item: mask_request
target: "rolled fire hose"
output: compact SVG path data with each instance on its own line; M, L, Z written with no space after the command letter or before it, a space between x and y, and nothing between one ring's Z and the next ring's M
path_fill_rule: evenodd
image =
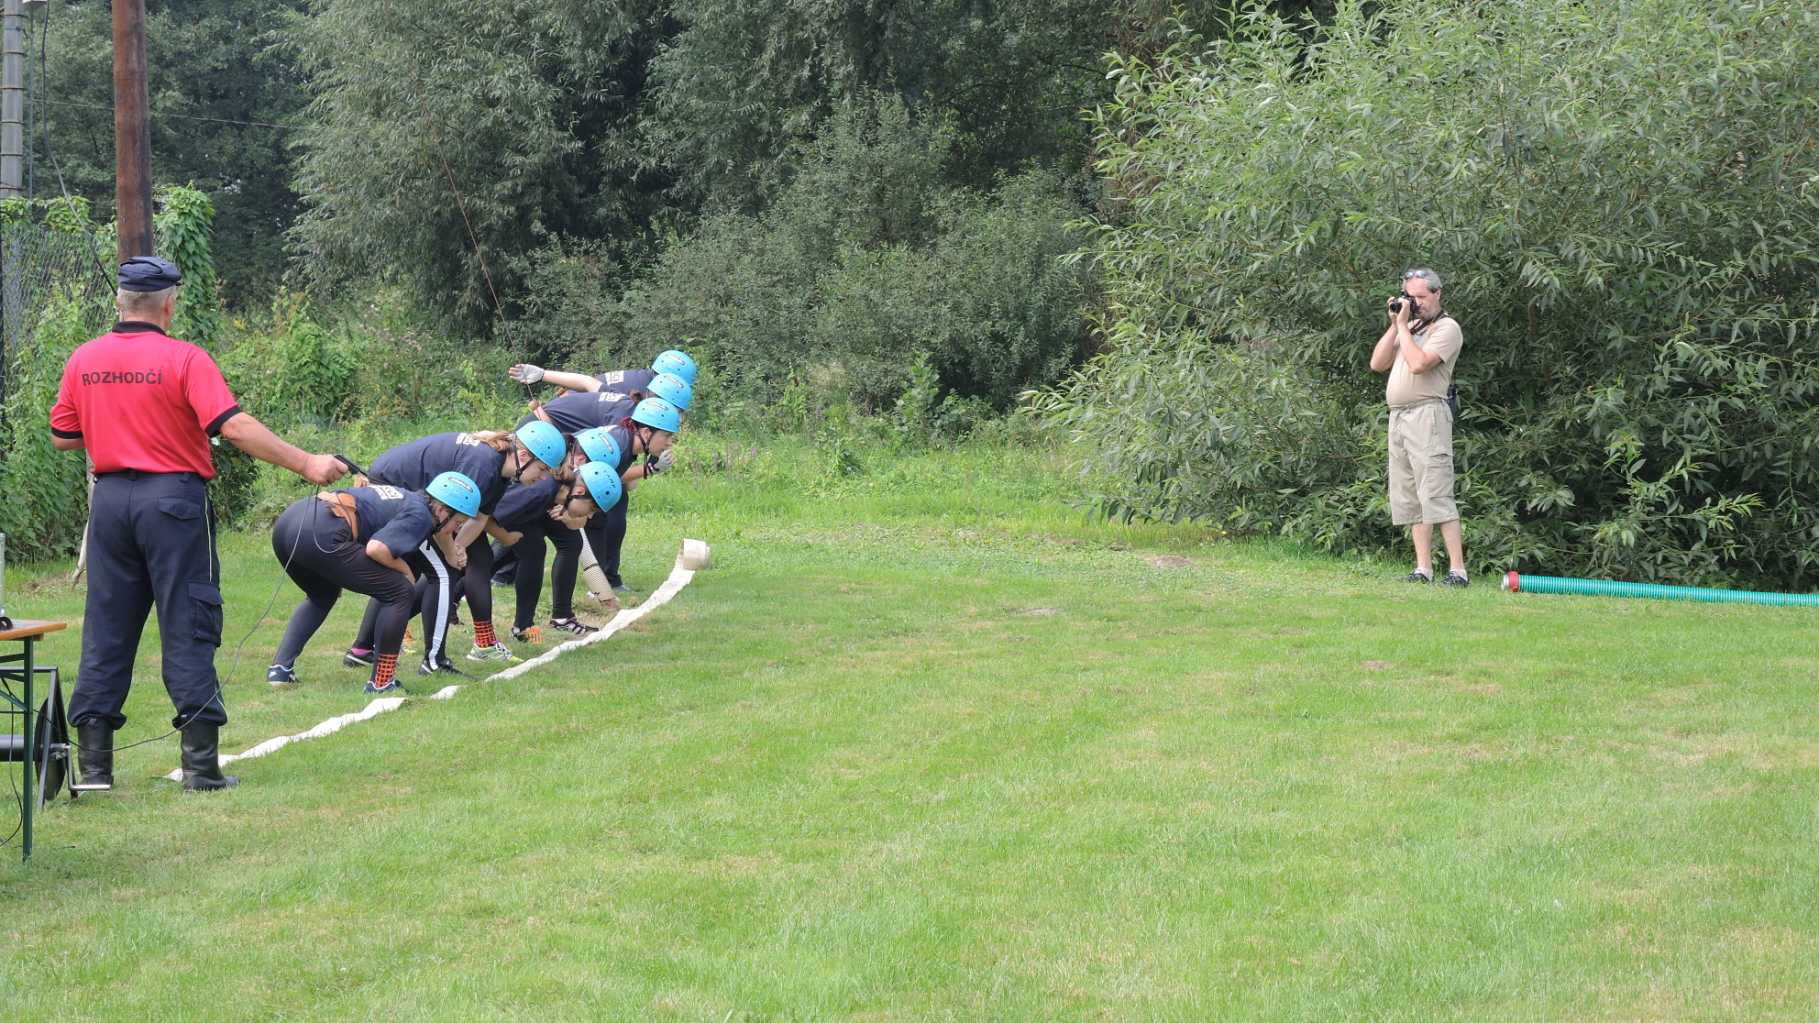
M1512 571L1505 576L1501 588L1507 592L1635 598L1682 601L1798 606L1819 606L1819 594L1793 594L1708 588L1519 574Z
M579 565L584 582L591 597L603 605L615 609L619 606L612 586L583 533Z

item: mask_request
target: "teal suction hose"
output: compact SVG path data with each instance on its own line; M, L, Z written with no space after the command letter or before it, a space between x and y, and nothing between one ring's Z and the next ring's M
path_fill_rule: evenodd
M1819 606L1819 594L1791 594L1706 588L1519 574L1513 571L1506 574L1502 587L1506 592L1617 597L1685 601L1796 606Z

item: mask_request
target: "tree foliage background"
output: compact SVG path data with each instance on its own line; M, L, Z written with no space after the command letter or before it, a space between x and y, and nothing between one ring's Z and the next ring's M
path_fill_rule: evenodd
M771 404L940 409L948 426L1010 408L1027 389L1046 420L1079 438L1087 492L1110 514L1205 519L1355 551L1397 548L1383 505L1381 380L1365 370L1384 295L1406 264L1438 265L1466 334L1460 484L1474 564L1644 578L1807 586L1819 531L1810 403L1819 375L1814 237L1819 13L1793 0L1708 4L1691 0L1275 0L936 0L918 5L862 0L499 0L148 0L156 173L162 185L194 184L215 207L214 250L228 323L270 308L271 336L235 359L251 373L287 351L309 366L256 384L293 397L381 363L421 402L438 398L428 350L591 367L637 362L678 343L704 356L703 411ZM108 3L53 0L34 20L33 188L87 197L100 224L112 219ZM364 348L340 326L373 314L402 342Z
M206 192L216 209L215 252L224 269L222 285L229 301L262 302L282 280L286 262L285 234L299 210L290 145L295 118L308 100L302 70L278 48L283 31L304 8L303 0L187 0L175 3L152 1L147 4L147 57L150 68L151 141L156 179L163 185L192 185ZM28 43L32 112L31 164L34 191L42 198L68 192L91 200L98 222L113 220L114 172L111 6L103 0L53 0L31 17Z
M1428 264L1447 276L1446 304L1466 331L1461 363L1460 490L1473 564L1624 578L1809 586L1819 532L1816 389L1819 385L1819 259L1811 243L1819 222L1819 9L1781 0L1715 5L1689 0L1434 2L1340 5L1332 23L1310 39L1262 9L1224 39L1184 36L1161 54L1115 60L1116 95L1096 115L1099 168L1111 192L1090 251L1103 282L1106 352L1042 404L1052 419L1093 442L1092 483L1104 509L1127 515L1206 518L1350 549L1399 548L1384 507L1382 379L1366 368L1400 269Z

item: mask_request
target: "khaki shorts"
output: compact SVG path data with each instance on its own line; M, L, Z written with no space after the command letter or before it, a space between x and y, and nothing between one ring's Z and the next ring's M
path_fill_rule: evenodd
M1393 524L1398 526L1419 523L1434 524L1456 520L1460 517L1454 498L1454 471L1452 441L1452 414L1444 401L1432 400L1408 407L1391 408L1388 439L1388 492Z

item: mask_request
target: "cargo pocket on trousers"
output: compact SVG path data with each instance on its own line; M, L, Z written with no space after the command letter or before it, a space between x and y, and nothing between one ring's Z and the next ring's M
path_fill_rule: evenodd
M191 520L199 518L202 513L202 505L197 502L178 497L165 497L157 499L156 506L159 511L174 518L182 520Z
M188 584L188 590L193 606L193 638L215 647L220 647L224 621L223 599L218 587L209 583L193 582Z

